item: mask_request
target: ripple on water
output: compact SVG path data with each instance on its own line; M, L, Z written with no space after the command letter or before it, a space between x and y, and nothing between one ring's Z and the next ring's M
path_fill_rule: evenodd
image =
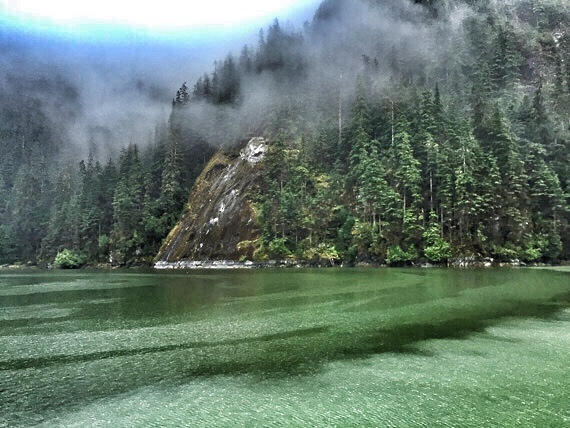
M562 426L569 424L570 381L565 350L570 349L570 313L567 309L552 317L553 304L542 311L537 307L568 290L568 283L537 285L542 274L508 273L498 287L460 288L446 282L432 286L418 286L417 279L433 273L446 276L448 271L424 271L410 276L413 282L401 282L402 293L378 280L378 276L390 278L392 270L370 271L370 281L364 281L359 272L343 271L332 284L319 278L309 283L291 283L290 274L280 276L255 273L251 287L243 283L246 273L214 274L231 284L217 290L212 280L196 285L193 278L167 276L154 287L130 289L125 285L102 282L101 287L124 287L120 293L65 292L51 294L49 302L62 302L58 309L76 308L67 327L46 319L44 330L19 328L17 334L4 327L0 339L0 426L239 426L519 426ZM49 307L43 295L0 299L15 317L22 301L49 315L57 306ZM108 305L105 295L124 298ZM159 276L135 281L137 287ZM234 284L240 292L231 289L235 277L244 279ZM350 278L360 278L353 287ZM68 281L70 287L82 286ZM273 285L280 277L283 284Z
M65 308L58 304L37 304L39 305L34 305L11 307L4 307L0 313L0 321L8 321L23 320L44 318L49 319L62 318L71 315L74 311L69 308Z
M570 349L570 321L510 320L462 340L440 339L417 343L417 353L386 353L355 360L346 360L327 363L316 373L284 377L267 377L254 374L231 376L222 375L188 380L178 384L142 387L130 392L98 400L77 411L56 415L41 426L79 427L87 425L100 427L129 426L202 426L215 427L238 426L384 426L391 427L522 426L566 426L570 421L570 391L567 387L570 383L566 359L554 358L553 351Z
M57 282L26 284L0 287L0 297L5 296L21 296L37 294L76 291L95 290L116 289L139 287L147 286L149 284L143 283L129 283L115 282L101 283L93 281L86 281L83 279L76 279L78 280L66 282Z

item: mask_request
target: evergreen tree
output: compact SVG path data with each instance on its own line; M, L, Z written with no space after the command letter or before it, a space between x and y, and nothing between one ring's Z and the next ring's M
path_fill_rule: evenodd
M529 147L526 163L530 201L530 210L532 222L532 238L525 243L526 249L524 257L531 261L539 259L550 261L555 260L562 254L563 246L561 239L561 233L567 222L568 210L558 177L545 161L545 149L536 143Z
M98 252L98 244L99 238L103 233L103 213L101 210L102 200L102 189L101 185L102 167L94 158L93 152L90 152L86 165L82 160L80 166L80 175L81 185L79 195L79 209L80 217L79 222L80 250L90 259L97 260Z
M522 61L520 51L517 46L517 39L519 39L515 33L513 27L508 22L503 25L498 26L496 37L492 46L493 56L491 67L494 81L499 88L503 88L516 82L519 76L519 72Z
M135 256L141 253L144 244L143 239L144 233L143 229L144 185L144 172L139 156L139 151L137 145L132 145L122 151L119 161L119 174L117 183L114 190L113 199L113 230L110 238L113 257L114 261L123 264L133 260Z
M497 248L506 245L520 246L524 237L524 225L527 221L526 215L521 208L526 197L524 183L526 178L524 174L523 164L515 138L510 132L508 123L499 109L495 107L495 112L489 125L488 136L489 144L487 148L496 159L497 165L501 165L501 184L497 187L496 191L500 196L498 211L498 230L494 238L497 243ZM497 253L500 257L505 254Z
M244 45L241 52L238 63L239 69L243 75L252 74L254 67L254 61L253 54L251 50L248 45Z
M175 97L173 101L173 105L178 106L183 106L187 104L190 100L190 95L185 81L177 92Z
M56 254L65 248L75 250L79 249L79 221L81 217L79 209L79 204L76 177L72 177L72 168L60 171L55 186L53 205L45 237L42 241L41 259L48 261L52 261Z
M14 186L12 190L13 197L8 208L10 221L8 229L10 235L18 239L11 244L11 252L18 260L36 262L40 252L42 239L49 217L51 196L50 191L50 183L45 175L40 173L44 169L31 164L22 166L18 172L14 181Z
M229 104L234 103L238 100L240 92L240 75L233 56L230 53L226 58L221 66L216 71L216 76L219 76L219 81L216 87L215 98L216 103L221 104Z

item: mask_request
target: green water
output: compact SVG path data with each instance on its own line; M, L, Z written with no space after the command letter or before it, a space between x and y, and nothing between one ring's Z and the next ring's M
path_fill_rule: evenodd
M344 270L289 270L153 272L0 272L0 426L93 427L171 426L176 427L290 426L473 427L505 426L570 427L570 277L568 272L523 269L479 270L348 269Z

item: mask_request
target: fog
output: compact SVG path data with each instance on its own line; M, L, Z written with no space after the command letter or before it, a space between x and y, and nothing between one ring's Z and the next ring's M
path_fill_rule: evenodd
M330 128L337 127L340 103L344 107L341 114L348 115L358 79L365 77L370 80L376 94L381 96L403 77L409 82L432 89L445 78L446 60L453 57L459 49L467 50L462 44L464 20L476 13L460 2L449 7L444 1L435 11L412 1L390 0L324 0L316 7L313 18L302 27L289 24L280 24L280 34L268 53L283 59L279 67L268 66L249 74L241 72L239 101L230 106L205 103L192 103L187 108L186 118L212 145L230 144L256 132L275 131L279 126L297 129L297 135L322 129L323 123ZM269 46L272 29L267 27L262 33L263 43ZM254 45L254 62L259 59L261 42ZM239 60L240 51L233 51L234 60ZM296 36L302 41L298 47L295 43ZM224 61L220 56L218 65ZM214 72L212 67L205 71ZM188 81L191 90L193 82Z
M100 159L116 154L119 149L130 143L147 144L152 138L156 125L168 119L172 100L178 87L185 81L190 85L201 75L212 68L214 62L231 51L238 52L244 44L255 44L260 27L270 24L271 20L257 21L229 28L225 27L174 32L156 32L110 28L108 34L100 28L90 34L60 29L4 25L0 30L0 88L4 107L16 109L21 100L32 98L41 105L41 109L59 129L61 139L68 151L84 158L90 150ZM307 6L283 17L295 25L301 26L303 21L310 18L315 6Z
M221 61L230 51L237 62L243 44L258 49L259 27L248 26L231 31L172 36L161 38L138 32L89 37L21 29L6 29L0 33L0 84L6 100L30 97L40 101L44 113L60 126L61 136L70 151L84 158L90 150L100 159L110 156L129 143L145 144L151 143L156 125L167 121L171 111L171 102L181 84L186 81L191 92L198 77L214 70L214 61ZM262 128L284 109L290 112L298 107L299 126L311 126L323 120L336 121L336 105L340 95L348 102L354 90L357 75L363 71L363 54L375 65L374 83L380 91L394 73L394 64L398 64L426 85L436 85L435 63L443 57L451 39L461 32L461 22L470 12L466 7L442 10L447 19L431 20L427 9L421 5L401 0L325 0L322 4L315 0L312 5L291 16L279 17L283 33L299 35L303 42L296 51L289 50L285 53L304 66L262 71L241 77L239 102L232 106L216 107L204 102L195 102L188 110L188 118L211 144L217 145L240 139Z

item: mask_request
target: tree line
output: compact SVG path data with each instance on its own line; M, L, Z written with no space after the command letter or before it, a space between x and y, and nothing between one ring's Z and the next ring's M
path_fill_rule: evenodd
M168 124L157 126L153 143L142 148L134 143L122 149L117 159L111 158L103 164L92 153L76 166L68 164L52 170L41 162L42 157L31 155L22 161L10 192L3 186L2 223L0 227L0 263L25 262L51 264L58 253L68 250L77 256L75 264L113 263L119 265L130 263L150 263L165 237L178 219L186 201L192 183L215 150L197 134L180 134L180 122L177 116L178 107L174 107Z
M297 120L295 127L277 126L267 161L266 190L259 198L263 235L258 253L260 258L287 257L354 263L362 261L404 265L419 260L442 264L452 257L472 256L500 261L551 262L570 257L569 199L570 157L569 109L570 93L570 33L566 26L569 10L540 2L522 2L510 11L529 25L513 25L513 16L502 14L485 2L471 2L480 13L464 20L464 30L451 41L449 50L430 64L410 64L395 51L390 52L390 83L379 84L385 76L378 59L363 53L361 67L352 85L350 108L342 122L342 109L329 108L330 119L308 133L297 131L304 128ZM295 104L302 110L302 98Z
M130 144L115 158L102 162L92 154L78 163L61 163L60 131L32 97L12 105L3 94L0 127L3 155L0 161L0 263L25 262L50 262L66 248L81 256L82 262L122 264L151 261L167 234L179 218L193 182L216 149L203 130L209 126L225 132L228 141L239 141L246 137L241 126L240 108L247 102L248 91L260 82L279 88L259 113L253 132L265 135L270 145L264 164L263 186L254 199L262 231L256 258L281 258L398 264L421 260L442 263L452 257L476 256L529 262L552 261L570 258L569 195L570 163L570 10L562 3L526 0L503 6L483 1L421 2L434 13L425 16L437 27L461 4L467 4L473 13L462 20L459 31L435 36L432 43L446 39L447 46L432 57L413 57L401 41L363 53L339 80L318 80L322 70L314 65L310 43L320 25L316 22L302 33L283 29L277 20L259 38L257 48L244 47L238 59L231 54L214 64L214 70L201 76L190 88L185 82L175 94L168 123L158 125L150 145ZM205 104L212 108L209 122L195 120L195 108ZM336 2L326 0L319 11L324 18L333 14ZM330 60L336 65L342 58L333 55Z
M435 263L446 262L450 257L478 256L503 261L516 259L527 262L555 261L568 256L568 195L559 176L567 171L567 163L561 162L558 172L547 142L538 142L515 135L514 128L518 125L529 139L538 132L541 97L540 87L536 92L530 112L516 112L526 117L514 125L494 102L482 109L483 118L464 116L451 101L444 105L438 88L420 91L414 85L401 85L375 100L359 79L351 109L351 118L339 140L331 128L305 140L279 134L270 149L267 161L266 190L259 198L264 228L263 243L267 257L290 257L342 260L347 262L370 261L393 264L405 264L422 259Z

